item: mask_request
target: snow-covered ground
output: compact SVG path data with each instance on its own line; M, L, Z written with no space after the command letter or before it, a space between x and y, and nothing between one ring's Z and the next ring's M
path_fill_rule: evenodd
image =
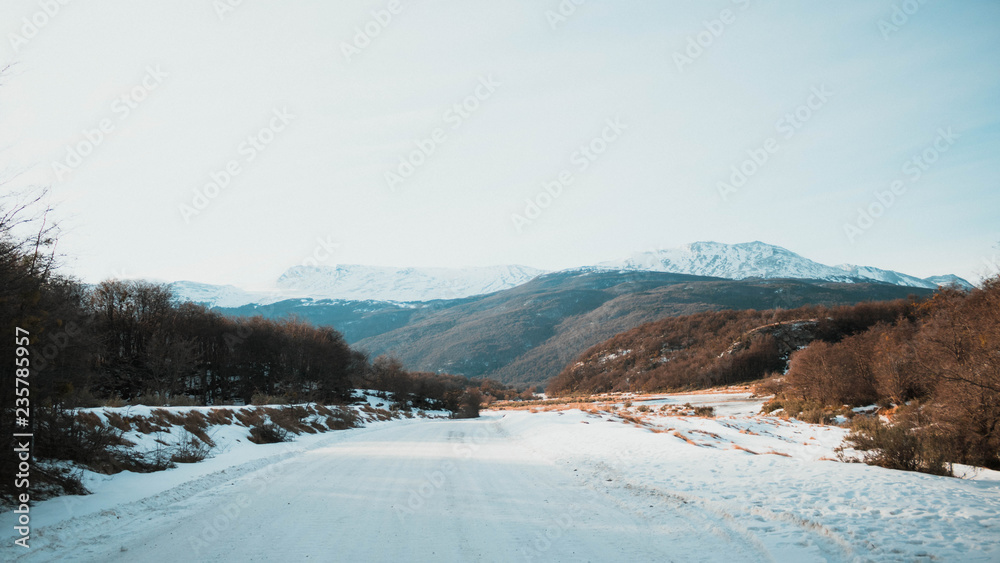
M203 561L299 560L357 561L1000 561L1000 474L980 471L975 480L939 477L829 461L846 430L758 416L759 401L738 394L662 396L618 411L629 417L587 411L488 411L478 420L406 419L371 423L365 428L302 436L293 443L261 446L240 442L207 461L153 474L121 474L91 482L95 495L48 500L33 507L32 550L11 547L10 525L4 525L0 560ZM670 405L685 405L717 407L717 419L667 414Z

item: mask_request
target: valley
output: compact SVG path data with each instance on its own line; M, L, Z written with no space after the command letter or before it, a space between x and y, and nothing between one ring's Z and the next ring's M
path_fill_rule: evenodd
M342 332L346 341L374 356L388 354L400 358L408 369L486 377L510 384L540 385L559 374L566 364L586 349L618 333L661 318L728 309L790 309L809 304L833 306L932 294L928 289L877 283L852 283L788 279L754 279L736 280L648 271L576 271L543 275L517 287L490 294L459 299L412 303L300 299L216 310L231 316L262 316L273 319L295 316L318 325L329 325Z

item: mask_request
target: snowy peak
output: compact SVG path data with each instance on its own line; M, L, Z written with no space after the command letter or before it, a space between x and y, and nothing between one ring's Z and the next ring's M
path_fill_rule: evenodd
M350 300L413 301L426 301L438 299L453 299L485 294L512 288L527 282L545 272L521 266L497 266L459 269L447 268L400 268L354 265L339 265L334 267L320 266L296 266L286 271L276 282L282 292L306 297Z
M202 304L208 307L238 307L252 303L261 304L267 304L282 300L286 297L276 292L257 292L247 291L231 285L215 285L190 281L179 281L169 284L173 294L181 300Z
M933 276L922 279L924 281L933 284L936 286L942 286L946 287L951 286L955 286L961 289L969 290L974 288L973 284L962 278L952 274L947 275Z
M872 267L845 264L836 266L852 278L860 280L870 280L897 285L911 287L918 287L934 289L938 286L932 282L897 272Z
M870 267L853 265L827 266L808 259L781 247L756 241L731 245L714 242L698 242L675 248L636 253L624 260L599 263L594 269L627 271L640 270L718 277L732 279L761 278L783 278L814 279L838 282L877 282L910 287L934 289L943 284L955 284L967 288L973 287L967 281L954 275L940 276L922 279L897 272Z
M697 242L677 248L635 253L625 260L599 263L597 269L657 271L734 279L757 278L786 278L826 279L831 276L839 276L838 281L844 281L848 276L804 258L784 248L759 242L744 243L731 245L713 242Z

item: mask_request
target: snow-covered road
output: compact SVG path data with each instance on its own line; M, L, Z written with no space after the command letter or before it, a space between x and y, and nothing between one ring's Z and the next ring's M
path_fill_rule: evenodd
M599 416L574 411L562 413L492 412L477 420L395 421L361 429L310 437L305 445L198 477L151 496L37 528L31 552L6 551L24 561L451 561L820 561L945 559L990 560L997 555L997 508L1000 503L997 484L901 473L853 464L798 459L693 445L665 433L657 434ZM939 544L922 540L920 533L899 537L910 523ZM930 510L912 514L907 503ZM955 530L970 532L959 542ZM894 514L883 506L896 503Z
M206 482L204 490L189 486L189 493L155 508L148 502L73 521L38 538L38 546L26 560L176 561L181 560L232 561L316 559L322 561L504 561L527 560L610 561L626 557L646 561L690 560L691 553L701 553L705 561L766 559L757 546L723 528L707 528L694 524L689 510L677 499L658 499L672 508L654 522L610 495L584 485L578 477L533 452L508 434L500 414L472 421L434 421L405 425L385 425L309 451L226 482Z

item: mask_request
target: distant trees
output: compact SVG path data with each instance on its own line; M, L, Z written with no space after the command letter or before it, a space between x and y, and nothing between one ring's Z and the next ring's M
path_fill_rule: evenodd
M291 401L341 402L350 398L352 388L374 389L390 394L399 407L443 408L448 392L458 392L464 399L451 405L455 412L471 413L473 400L517 397L518 392L499 383L446 375L408 372L399 360L384 355L370 362L365 352L350 349L340 333L331 327L317 326L295 319L229 318L192 303L176 303L168 287L139 280L106 280L89 289L54 273L52 256L42 254L53 242L49 228L44 226L31 237L17 239L12 230L32 222L21 217L38 198L23 202L0 216L0 320L11 334L18 325L32 335L35 398L68 407L96 405L100 400L113 397L128 401L170 402L175 397L194 398L209 405L239 400L249 403L255 394L283 397ZM1 345L13 356L10 339ZM477 387L477 392L465 394L466 387ZM12 397L4 395L6 405L12 404Z
M866 359L872 352L871 340L866 337L849 337L838 343L832 343L821 341L814 342L805 349L794 354L790 364L788 378L796 382L789 386L804 399L816 399L825 404L869 404L877 398L874 379L871 372L871 365Z
M458 418L478 418L480 414L480 408L483 401L483 396L479 389L473 387L465 389L459 399L459 408L456 414Z
M371 385L373 389L384 391L392 395L394 401L398 404L407 404L414 386L408 373L404 370L403 365L398 359L387 356L379 356L373 361L371 369Z
M16 326L30 332L32 360L32 400L37 404L50 404L62 407L93 406L107 398L168 404L174 399L195 399L210 405L239 399L249 403L255 394L283 397L290 401L338 402L347 400L356 386L388 392L401 407L441 408L448 392L482 384L461 377L407 372L398 360L382 356L371 363L364 352L350 349L340 333L330 327L317 327L296 319L228 318L195 304L175 302L168 286L136 280L105 280L91 289L55 274L55 231L46 218L47 209L36 213L44 193L10 196L0 203L0 325L13 336ZM3 400L2 417L10 417L13 400L11 385L0 390ZM0 348L14 358L13 338L0 339ZM495 383L497 392L507 388Z

